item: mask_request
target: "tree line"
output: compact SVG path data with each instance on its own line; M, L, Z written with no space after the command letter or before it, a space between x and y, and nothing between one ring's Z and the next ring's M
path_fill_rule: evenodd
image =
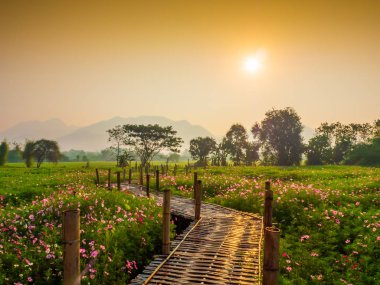
M44 161L48 161L56 163L60 160L61 156L60 150L57 142L51 140L41 139L36 141L27 140L24 146L24 149L22 150L19 144L15 144L15 148L9 151L9 144L4 140L0 145L0 166L4 165L10 158L13 161L25 161L26 167L31 167L34 161L38 169Z
M227 158L231 159L234 165L250 165L255 164L288 166L299 165L304 158L307 165L338 164L380 165L380 119L371 124L367 123L361 124L323 123L316 130L315 135L307 144L303 143L302 133L303 127L299 116L294 109L289 107L284 109L267 111L262 121L254 123L251 129L252 140L248 140L248 131L240 124L233 124L219 144L212 137L198 137L190 141L190 152L198 165L207 165L209 160L212 165L227 165Z
M198 166L212 165L217 166L226 166L230 162L237 166L242 165L276 165L285 166L300 165L303 159L307 165L343 164L380 165L380 119L374 122L362 124L323 123L316 129L315 134L306 145L303 141L302 134L303 128L300 117L293 108L273 109L266 112L265 117L262 121L254 123L250 130L250 136L245 127L237 123L233 124L219 143L212 137L198 137L190 140L189 153ZM111 148L101 151L99 158L103 160L110 160L116 156L117 166L129 165L130 161L139 159L143 167L155 158L178 161L180 148L183 142L171 126L164 127L157 125L138 125L128 124L122 126L118 125L108 130L109 140L112 144ZM66 161L89 161L85 152L73 151L62 154L56 141L42 139L37 141L26 141L23 151L17 143L13 150L9 150L9 146L5 140L0 145L0 165L4 165L8 158L14 159L18 157L23 159L29 168L35 160L38 168L45 161L57 162L61 160ZM77 153L75 159L69 158L73 153Z

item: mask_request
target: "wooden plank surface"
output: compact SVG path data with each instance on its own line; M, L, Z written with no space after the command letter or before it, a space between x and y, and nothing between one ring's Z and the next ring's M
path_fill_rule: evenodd
M195 225L193 221L188 228L172 242L170 259L165 256L158 256L129 284L219 284L238 284L242 285L255 284L260 284L261 270L262 218L256 215L241 212L212 204L202 203L201 212L202 219ZM171 203L171 212L189 218L194 218L194 200L176 196L172 196ZM144 197L145 193L143 187L132 185L123 185L125 190ZM158 202L162 204L162 192L150 193ZM155 272L159 265L159 270Z

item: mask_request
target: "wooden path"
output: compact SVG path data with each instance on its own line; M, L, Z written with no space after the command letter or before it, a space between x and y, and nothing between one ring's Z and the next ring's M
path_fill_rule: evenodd
M172 242L169 256L157 256L145 270L129 283L134 285L141 284L232 284L239 285L260 284L261 272L262 224L262 218L252 214L241 212L211 204L203 203L201 209L201 219L197 222L193 221L187 229ZM171 213L188 218L194 218L194 200L180 197L171 196ZM137 195L145 195L145 191L139 186L122 185ZM158 201L162 203L162 193L151 193Z

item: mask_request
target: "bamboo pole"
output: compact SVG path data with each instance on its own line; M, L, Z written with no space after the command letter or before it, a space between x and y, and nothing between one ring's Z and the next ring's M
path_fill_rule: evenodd
M99 185L100 183L99 175L99 171L97 167L96 170L96 184Z
M111 189L111 170L109 167L108 172L108 189Z
M279 252L280 234L280 230L274 227L266 227L264 234L264 248L263 281L263 285L274 285L278 284L279 262Z
M130 167L129 169L128 184L131 184L132 180L132 170Z
M264 215L264 227L271 227L272 225L272 213L273 209L272 208L273 196L273 192L274 191L270 190L270 183L271 182L267 181L265 183L265 196Z
M156 172L156 189L158 192L159 188L159 181L160 177L159 176L159 171L157 167Z
M163 206L163 238L162 251L164 255L168 255L170 251L170 189L164 189Z
M197 177L198 178L197 172L194 172L193 177L194 175L193 183L194 193L193 197L195 200L195 196L197 184L198 179L197 181Z
M63 264L64 262L63 283L65 285L79 285L81 280L80 275L80 212L79 208L74 210L67 210L63 212L63 228L64 250L64 257Z
M202 190L202 184L201 180L198 180L197 183L197 185L195 189L195 220L199 220L200 219L201 209Z
M150 184L149 186L150 180L150 175L148 174L146 174L146 191L147 197L150 197Z
M116 171L117 177L117 189L120 190L121 188L120 174L121 174L119 170L117 173Z
M126 167L123 167L123 182L127 181L126 180Z

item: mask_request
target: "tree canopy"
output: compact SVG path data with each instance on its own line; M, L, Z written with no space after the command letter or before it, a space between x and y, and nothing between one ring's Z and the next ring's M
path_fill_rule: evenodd
M8 155L9 147L8 143L4 140L0 145L0 166L4 165L7 161Z
M36 141L33 146L33 153L37 163L37 168L39 168L44 160L47 160L51 162L58 162L58 161L60 157L60 152L58 144L56 141L55 141L43 139Z
M207 165L207 159L210 154L216 149L216 142L213 138L209 137L198 137L196 138L191 140L190 143L190 147L189 151L192 157L197 160L197 164L202 166Z
M228 131L225 137L225 141L227 150L229 155L231 156L231 160L233 161L235 165L241 165L245 158L247 146L248 146L248 135L246 129L240 124L235 124L231 126L231 127Z
M177 132L170 127L172 126L162 127L156 124L154 125L136 125L129 124L121 126L124 133L124 137L123 142L125 145L133 147L134 151L140 159L141 163L143 167L156 155L160 152L165 150L173 152L179 152L181 144L183 143L182 139L176 136Z
M360 124L351 123L346 125L339 122L334 123L322 123L316 130L315 137L311 138L306 148L307 160L307 164L311 165L316 164L327 164L331 163L336 164L340 164L344 162L350 153L358 145L371 143L370 142L374 135L376 128L376 123L372 125L368 123Z
M121 144L122 144L125 137L124 131L122 127L119 125L111 129L107 130L108 135L109 133L109 137L108 141L110 142L114 142L113 143L112 149L113 147L116 151L116 158L117 166L121 165L120 164L120 160L123 160L123 164L125 161L125 157L124 157L126 152L125 151L122 155L120 152L121 152Z
M274 109L269 111L265 114L265 119L259 123L255 123L251 130L255 139L257 139L261 149L264 163L275 165L299 165L301 160L302 155L304 148L301 133L303 129L300 118L293 108L288 107L288 108L277 110Z

